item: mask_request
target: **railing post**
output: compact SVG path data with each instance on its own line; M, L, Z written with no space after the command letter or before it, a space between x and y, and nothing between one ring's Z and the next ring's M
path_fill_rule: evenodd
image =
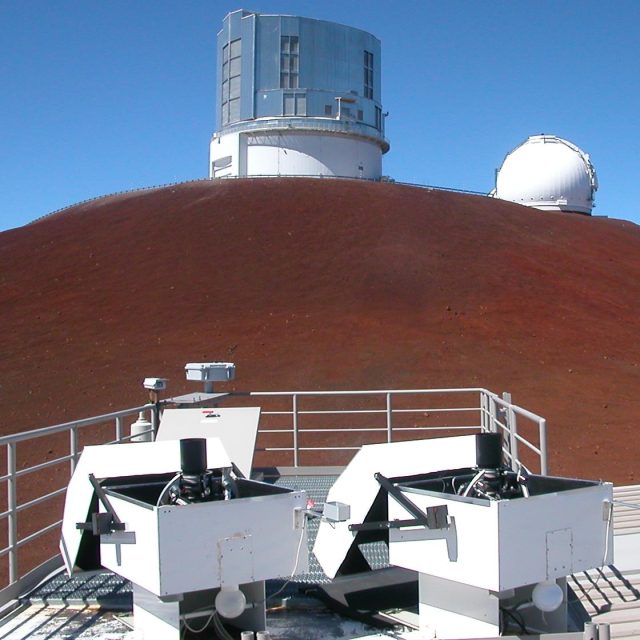
M72 476L75 470L76 465L78 457L78 437L77 428L75 425L70 428L69 434L70 438L70 477Z
M116 435L116 439L117 443L122 441L123 433L123 421L122 417L116 417L115 422Z
M386 393L386 410L387 432L387 442L390 443L392 442L393 429L392 418L392 402L391 393Z
M154 408L150 409L152 429L153 429L152 440L155 440L158 432L159 424L159 416L160 408L159 403L155 403Z
M16 510L17 506L16 449L17 443L13 442L7 445L7 473L8 477L7 482L8 529L9 567L9 583L13 583L17 581L18 577L17 548L17 514Z
M292 400L293 420L293 448L294 468L299 466L298 434L298 409L297 394L293 394Z
M485 391L480 391L480 423L481 431L484 432L488 431L487 424L488 420L487 417L487 413L488 409L487 404L488 397Z
M507 421L506 424L509 436L509 450L511 457L511 466L512 470L516 471L518 467L519 457L519 451L517 435L518 431L517 426L517 415L512 405L512 398L510 393L504 391L503 398L509 405L506 412Z
M490 396L489 399L489 418L488 431L493 432L497 431L496 418L496 410L497 412L496 403L494 398Z
M546 428L546 420L541 418L539 422L539 445L541 453L540 456L540 463L541 475L548 475L547 447Z

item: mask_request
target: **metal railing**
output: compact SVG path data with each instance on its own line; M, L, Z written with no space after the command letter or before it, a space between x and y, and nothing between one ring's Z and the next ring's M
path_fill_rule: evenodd
M368 124L351 119L338 119L329 117L313 116L283 116L281 117L269 117L252 120L241 121L225 126L219 131L213 134L213 138L236 132L272 133L276 134L301 130L356 135L379 144L383 148L383 153L389 150L390 144L385 138L383 132Z
M488 431L504 433L504 455L514 469L522 463L529 470L547 474L546 422L543 418L512 403L507 393L502 397L481 388L461 389L376 390L354 391L301 391L230 393L223 402L230 405L261 405L261 419L256 454L272 465L279 456L278 466L310 466L320 458L323 465L344 464L362 445L442 435ZM124 442L132 437L124 432L124 419L136 416L141 411L149 412L153 431L157 428L160 405L148 404L102 415L0 437L0 445L6 449L6 473L0 477L0 483L6 483L6 507L0 514L0 525L6 523L7 546L0 550L0 573L7 584L0 592L0 608L35 584L61 562L51 559L32 570L21 571L18 554L40 538L57 530L61 524L61 507L54 502L63 496L82 449L82 433L103 437L105 425L115 430L115 438L101 437L91 444ZM27 461L19 468L18 449L43 438L57 439L57 448L64 446L65 435L69 452L51 460ZM24 481L34 473L55 468L63 486L52 490L49 483L45 481L46 491L39 495L34 495L41 483ZM53 520L20 537L21 526L35 507L48 515L54 513ZM526 456L519 455L524 447Z
M41 577L37 569L21 574L18 561L19 551L48 533L57 530L61 525L61 512L55 513L55 519L29 534L19 537L19 516L28 510L44 505L65 494L68 482L74 471L81 452L80 443L80 433L89 427L103 426L112 422L116 437L108 443L117 443L129 440L131 436L124 434L124 419L138 414L142 411L150 411L152 425L157 425L157 415L156 404L144 405L102 415L0 437L0 447L6 448L6 473L0 477L0 483L6 483L6 507L0 514L0 522L6 523L7 545L0 550L0 573L5 581L5 588L0 590L0 608L16 596L22 588ZM50 460L18 468L18 449L21 444L27 445L35 440L46 438L50 439L61 434L68 435L68 453ZM65 485L37 496L32 495L35 483L29 483L30 491L23 492L29 497L23 502L18 502L19 486L28 486L19 482L25 477L38 472L57 467L68 463L68 472L60 474ZM41 567L48 567L52 564L48 560ZM25 582L28 575L31 579Z
M406 434L419 438L445 433L489 431L502 433L505 441L504 452L506 458L515 469L519 464L527 470L547 474L546 419L512 403L508 393L501 397L483 388L339 391L297 391L251 392L244 394L230 394L230 398L260 398L262 406L261 418L276 417L285 418L285 424L272 428L259 429L258 449L267 453L286 452L291 454L291 464L296 467L301 465L301 455L305 452L319 452L356 451L364 444L391 442ZM478 402L468 406L404 406L402 399L417 395L422 399L458 395L476 396ZM449 417L454 414L466 414L472 418L463 425L447 419L438 424L397 424L398 416L419 418L425 414ZM303 401L321 400L327 398L353 398L355 408L340 409L302 408ZM334 427L327 426L329 418L357 416L371 418L375 425ZM318 443L329 434L359 434L352 444L341 445ZM277 434L290 435L289 446L275 446L263 441ZM528 422L527 433L534 432L536 444L519 432L518 419ZM304 426L302 422L311 417L320 417L326 421L325 426ZM265 401L279 399L288 407L277 410L264 406ZM524 446L531 460L527 465L519 455L520 445ZM369 399L368 407L363 408L363 398ZM304 444L311 439L314 444Z

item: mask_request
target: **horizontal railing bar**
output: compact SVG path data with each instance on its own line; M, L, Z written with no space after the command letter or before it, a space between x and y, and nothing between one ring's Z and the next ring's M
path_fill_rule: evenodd
M298 410L297 415L341 415L364 414L387 414L387 409L365 409L361 410ZM394 408L392 413L441 413L464 412L479 412L479 407L447 408L429 408L405 409ZM293 411L262 411L260 415L292 415Z
M65 456L30 467L21 470L16 472L16 477L20 477L49 467L69 461L72 457L70 454ZM0 478L1 481L4 478Z
M337 447L299 447L299 451L332 451L337 450L335 451L350 450L360 450L361 446L339 446ZM384 444L384 441L380 441L379 443L367 443L370 444Z
M298 447L298 451L330 451L353 450L359 450L361 446L337 446L335 447ZM266 452L272 451L274 452L281 451L287 451L292 452L294 449L291 447L267 447L260 450ZM369 443L372 444L380 444L384 442L378 443Z
M68 422L41 428L26 431L0 437L0 446L53 434L66 432L72 428L81 428L110 421L118 417L123 417L154 408L155 404L147 404L102 415Z
M63 521L59 520L22 539L17 542L16 547L20 547L30 542L47 533L52 530L61 526Z
M387 429L383 427L361 428L354 428L344 427L342 428L302 428L298 429L298 433L338 433L361 432L375 432L382 431L386 433ZM481 425L453 425L451 426L428 426L406 427L394 427L393 432L410 431L428 431L451 430L468 430L481 429ZM293 429L266 429L258 431L258 434L292 433Z
M463 412L479 412L479 407L445 408L428 408L410 409L402 409L394 408L392 413L421 413L425 412L430 413L440 413Z
M133 438L140 436L147 435L155 433L152 427L150 429L137 433L124 436L119 440L115 439L107 442L106 444L118 444L128 442Z
M542 417L517 405L515 405L503 399L499 396L489 392L489 394L494 401L499 405L504 408L511 408L514 412L535 422L538 422L543 419Z
M360 432L367 432L386 431L386 428L380 427L362 428L352 427L344 427L342 428L299 428L297 433L337 433Z
M59 489L34 499L19 505L16 508L16 512L20 512L24 510L28 509L41 503L54 498L65 493L67 488L65 487Z
M387 390L364 390L316 391L267 391L233 392L229 393L231 397L247 397L291 396L295 395L300 396L336 396L379 395L387 394L398 395L422 394L427 395L432 395L442 393L450 394L459 393L487 393L492 396L495 395L485 389L481 388L443 388L441 389Z
M270 429L266 428L268 429L260 429L258 430L258 434L262 434L262 433L266 434L287 433L292 434L290 433L294 433L292 428L282 429Z
M542 455L542 450L537 447L516 433L517 434L514 434L516 439L520 442L521 442L527 447L531 450L539 455Z
M454 425L452 426L446 426L412 427L394 427L393 430L394 432L399 431L426 431L457 430L466 430L479 429L483 428L479 425Z

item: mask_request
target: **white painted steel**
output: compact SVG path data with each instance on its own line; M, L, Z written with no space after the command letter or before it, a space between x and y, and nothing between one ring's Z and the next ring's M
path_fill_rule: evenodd
M489 590L500 591L563 577L572 573L611 563L613 559L612 529L603 515L603 503L612 499L612 486L607 483L593 486L511 500L490 501L437 494L405 492L406 496L422 510L432 506L447 505L450 517L455 518L458 557L455 561L450 560L444 541L426 542L400 541L398 532L391 529L389 558L391 564ZM410 517L405 509L389 499L389 519Z
M301 547L305 550L306 530L294 528L294 510L306 508L306 492L291 492L281 494L184 505L144 508L125 499L110 495L109 500L121 520L126 523L126 532L135 532L135 544L101 544L101 559L103 565L158 596L163 596L282 577L289 577L295 569L297 549L302 535ZM308 569L307 553L300 553L297 570L302 573Z
M135 476L180 471L180 446L178 440L169 440L164 442L152 443L132 443L116 445L102 445L85 447L69 484L65 503L60 548L68 573L74 570L83 532L76 529L76 523L87 521L94 490L89 480L90 473L99 478L126 476ZM209 468L230 467L232 462L218 438L207 438L207 463Z
M231 460L238 467L245 477L250 477L260 416L260 407L238 408L225 408L166 409L163 413L156 441L177 440L185 438L219 438Z
M476 460L475 436L461 436L452 438L444 438L362 446L328 493L327 500L341 502L351 506L351 515L349 521L338 523L321 523L313 551L327 576L333 579L354 542L354 534L348 530L348 525L362 523L381 489L373 474L378 472L387 477L395 477L440 470L444 468L457 468L473 466Z
M8 509L0 514L0 520L8 520L7 546L0 555L9 558L4 561L7 572L11 579L11 586L0 591L0 605L8 602L1 594L6 594L7 599L19 589L25 578L18 566L17 550L24 542L17 538L18 518L20 504L17 499L18 485L21 485L22 477L49 466L69 461L74 457L74 452L56 459L18 470L11 463L11 457L16 455L16 447L23 441L26 447L31 440L52 437L65 432L71 445L70 431L84 429L115 421L116 438L121 434L120 419L136 415L143 410L150 412L153 426L157 426L157 407L151 404L140 406L92 417L0 437L0 445L5 446L9 462L8 472L0 477L0 482L6 483ZM299 391L250 392L239 395L259 399L267 408L262 413L266 416L292 416L292 411L269 410L269 402L284 398L292 399L295 394L299 403L308 397L352 397L356 403L360 397L380 397L383 408L385 395L390 394L394 399L409 395L419 395L422 401L434 395L442 394L454 397L460 394L477 393L479 398L477 430L496 430L495 405L504 401L495 394L481 388L445 389L416 389L400 390L394 389L350 391ZM523 415L538 425L542 434L545 428L542 418L517 406L511 405L518 415ZM56 516L51 525L47 525L30 535L29 540L42 536L60 521ZM329 416L348 416L362 411L357 410L330 410L325 413ZM265 450L280 450L293 452L297 458L298 452L306 448L298 446L277 448L261 446ZM292 433L292 425L287 428L261 431L261 438L268 438L270 433ZM546 444L541 443L540 450L541 469L546 469ZM416 427L426 434L430 432L437 433L441 427L425 427ZM409 410L392 408L391 418L398 414ZM470 406L461 408L452 403L453 410L471 410ZM392 423L392 433L405 429ZM327 446L327 450L341 451L346 449ZM425 412L424 403L414 411ZM296 410L301 419L308 412ZM435 409L429 413L446 412L446 409ZM37 507L42 509L49 508L45 503ZM386 407L378 412L388 415ZM306 430L301 428L298 435L303 436ZM380 430L388 430L387 423ZM376 410L366 411L375 415ZM539 450L531 445L535 453Z
M382 172L382 151L379 144L374 141L345 133L336 134L306 130L301 132L294 129L290 131L251 133L233 132L213 138L210 147L210 177L291 176L318 176L360 178L372 180L380 179Z
M590 214L594 205L594 194L598 187L596 172L587 154L570 142L556 136L548 135L536 135L529 138L506 156L496 178L495 197L544 210L580 212Z

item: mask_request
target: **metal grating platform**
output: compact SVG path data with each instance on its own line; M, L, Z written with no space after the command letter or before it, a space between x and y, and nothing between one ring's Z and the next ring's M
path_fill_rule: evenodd
M133 605L131 584L126 580L106 570L93 572L87 572L68 576L64 571L54 576L39 586L25 597L20 599L22 603L49 605L69 605L73 606L84 605L97 605L109 610L131 610Z
M611 638L640 638L640 484L631 486L614 487L614 565L588 571L570 576L568 583L577 599L572 604L582 606L583 617L597 623L609 623L611 627Z
M274 484L292 489L306 491L308 497L316 503L321 503L325 502L329 491L337 479L338 475L303 475L287 476L283 475L278 478ZM296 575L293 580L298 583L325 584L331 581L326 576L312 552L319 526L319 520L310 520L308 524L309 573ZM379 569L388 567L388 549L386 544L378 542L361 545L360 549L372 569Z

